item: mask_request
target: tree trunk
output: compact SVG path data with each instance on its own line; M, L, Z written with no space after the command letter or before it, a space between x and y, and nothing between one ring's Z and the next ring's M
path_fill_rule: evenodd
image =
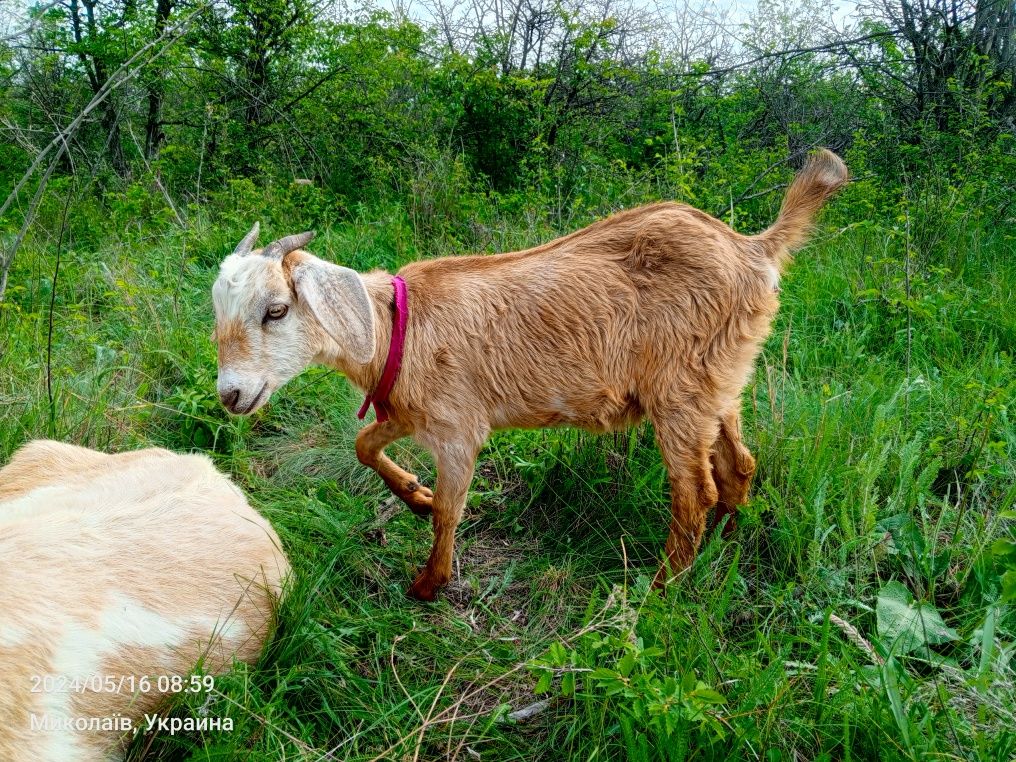
M145 138L145 158L150 161L156 158L165 136L162 129L162 112L164 93L164 81L160 70L155 70L149 82L147 98L147 108ZM157 0L154 35L155 39L163 35L172 7L172 0Z

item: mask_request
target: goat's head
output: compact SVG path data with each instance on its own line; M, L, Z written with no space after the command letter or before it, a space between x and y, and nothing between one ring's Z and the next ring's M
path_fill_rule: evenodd
M216 321L213 337L218 349L218 392L223 405L233 413L247 415L261 406L276 390L321 356L352 364L367 364L375 353L373 308L364 283L358 272L320 260L302 249L314 236L308 232L279 239L260 249L254 249L260 227L257 223L223 262L212 292Z

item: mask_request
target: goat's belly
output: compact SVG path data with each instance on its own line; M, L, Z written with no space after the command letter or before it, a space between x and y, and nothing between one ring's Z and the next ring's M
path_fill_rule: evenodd
M495 407L490 424L492 429L526 428L530 429L569 426L580 428L598 433L604 433L628 428L642 420L643 412L635 397L613 393L599 393L594 395L574 397L551 395L547 399L522 405L505 403Z

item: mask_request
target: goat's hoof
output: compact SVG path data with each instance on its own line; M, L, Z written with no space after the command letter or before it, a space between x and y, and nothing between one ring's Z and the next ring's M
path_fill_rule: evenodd
M407 492L401 497L414 514L421 517L425 517L431 515L432 511L433 493L429 488L425 487L414 481L407 488Z
M427 574L421 573L412 584L407 592L407 596L414 599L425 602L434 602L437 598L437 587Z

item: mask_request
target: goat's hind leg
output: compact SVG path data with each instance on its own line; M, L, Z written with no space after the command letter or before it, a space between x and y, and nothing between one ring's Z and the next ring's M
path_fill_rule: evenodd
M726 516L727 521L722 530L723 538L728 538L736 528L736 518L738 507L746 502L751 480L755 470L755 460L743 442L741 436L741 425L739 411L736 407L720 417L720 429L711 454L714 479L717 487L718 497L712 527L718 526Z
M713 418L690 413L686 410L652 415L658 445L668 472L671 496L671 514L670 530L666 544L666 560L658 572L654 584L660 588L672 577L687 569L694 560L704 531L706 514L717 499L717 488L713 478L710 460L710 449L717 436L717 422Z
M374 422L365 427L358 433L355 444L357 457L361 463L377 472L395 496L402 500L418 516L427 516L432 512L433 492L420 484L417 476L401 468L384 454L384 448L393 442L410 434L411 430L393 421L389 420L384 422Z

